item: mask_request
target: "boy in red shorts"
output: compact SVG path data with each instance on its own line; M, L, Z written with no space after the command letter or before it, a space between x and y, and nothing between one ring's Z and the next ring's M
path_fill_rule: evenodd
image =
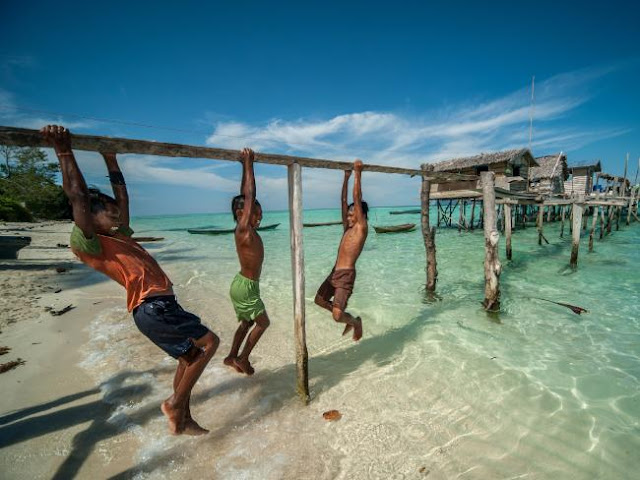
M336 322L345 323L344 335L353 329L353 340L358 341L362 336L362 322L360 317L354 317L346 312L347 302L353 291L356 275L355 264L364 246L368 233L368 226L367 219L368 207L367 203L362 201L361 182L361 175L364 163L357 159L354 163L355 176L353 190L353 201L352 205L347 205L348 184L351 171L345 170L341 199L342 207L342 216L344 232L339 248L336 263L330 274L317 291L314 303L332 312L333 318Z
M190 413L190 400L191 390L216 351L219 343L218 337L202 325L198 317L183 310L177 302L172 289L172 283L151 255L130 237L133 232L129 225L128 195L124 179L117 162L115 154L103 153L115 199L94 189L89 189L77 164L71 146L71 137L68 130L62 126L50 125L40 130L44 137L52 143L60 163L64 190L71 203L75 225L71 235L71 249L82 262L103 273L126 288L127 294L127 309L133 312L134 320L139 330L166 353L179 361L173 384L173 394L162 403L161 409L169 422L169 429L172 434L200 435L209 432L195 422Z

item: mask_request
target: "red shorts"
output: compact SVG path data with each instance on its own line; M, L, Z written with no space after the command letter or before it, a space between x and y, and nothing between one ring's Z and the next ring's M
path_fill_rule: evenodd
M332 271L319 288L316 294L328 302L332 302L333 307L337 307L344 312L347 306L348 300L352 293L356 277L356 269L333 269Z

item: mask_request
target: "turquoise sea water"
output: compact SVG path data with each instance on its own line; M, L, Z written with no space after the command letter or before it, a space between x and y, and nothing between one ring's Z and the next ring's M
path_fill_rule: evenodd
M167 437L161 415L142 415L168 396L173 364L137 331L124 307L98 312L83 365L107 386L117 373L133 367L146 372L126 381L149 383L153 393L137 398L111 398L119 407L112 421L140 437L139 478L168 478L178 474L192 478L429 478L634 478L640 466L640 235L640 225L623 226L601 241L596 238L594 252L587 253L587 238L583 236L577 272L567 270L571 237L559 238L559 224L545 225L545 235L552 244L538 246L535 227L513 233L513 261L507 263L501 238L501 314L491 317L482 310L484 241L481 230L460 233L454 229L439 229L436 238L439 276L436 301L424 299L425 255L417 214L388 215L396 207L371 209L370 224L417 223L415 232L378 236L372 229L358 264L358 277L348 309L363 318L364 338L355 345L327 313L312 304L315 291L332 268L341 234L341 225L304 229L307 325L312 401L306 408L296 398L288 212L265 212L263 224L282 223L276 230L262 233L266 255L260 287L272 324L251 357L257 372L253 378L242 377L221 365L236 326L227 291L238 265L232 236L190 235L183 229L202 226L233 227L230 214L135 218L132 223L137 235L166 237L164 242L146 245L171 277L182 305L195 313L221 337L221 348L194 391L193 415L212 432L201 439ZM304 222L339 220L339 210L305 211ZM533 298L539 297L585 307L590 313L577 316L568 309ZM321 412L336 408L344 415L339 422L325 422Z

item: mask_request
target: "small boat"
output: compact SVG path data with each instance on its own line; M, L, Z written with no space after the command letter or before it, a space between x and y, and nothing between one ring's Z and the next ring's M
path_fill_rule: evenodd
M331 221L333 222L313 223L303 223L304 228L305 227L316 227L334 225L342 225L342 221Z
M137 242L155 242L164 240L164 237L132 237L133 240Z
M188 229L187 231L191 234L197 234L214 235L234 233L236 228L230 229L208 229L198 228L196 229ZM256 230L261 231L269 230L273 230L281 224L279 223L258 227Z
M409 210L391 211L388 213L392 215L407 214L416 214L421 213L421 209L413 209Z
M385 226L374 226L376 233L391 233L406 232L411 231L415 229L416 224L412 223L408 223L404 224Z
M0 236L0 258L7 259L17 259L19 250L31 244L31 237L25 236L4 236Z

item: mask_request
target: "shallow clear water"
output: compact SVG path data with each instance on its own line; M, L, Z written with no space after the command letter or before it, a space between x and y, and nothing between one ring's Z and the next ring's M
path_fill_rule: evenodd
M567 270L571 238L559 239L559 223L544 226L550 245L538 246L536 228L515 231L513 241L514 260L506 263L502 244L502 313L491 317L482 310L484 240L481 231L459 233L454 229L439 229L436 238L438 261L438 300L426 301L423 293L425 258L418 215L388 215L389 209L372 209L369 224L417 223L415 232L377 236L372 229L358 265L358 278L348 309L364 319L364 338L357 344L340 336L342 328L313 303L314 292L332 268L341 234L340 225L304 229L307 329L313 403L303 407L296 398L288 212L265 212L263 224L282 222L276 230L262 233L266 253L261 289L272 324L251 357L257 372L253 378L241 377L221 364L237 326L227 292L238 265L232 236L189 235L183 228L205 226L232 227L229 214L138 218L132 223L137 234L166 237L164 242L146 245L172 278L182 306L198 315L222 339L221 348L194 391L192 412L212 433L199 439L169 437L157 405L168 396L174 363L138 332L124 306L101 312L92 324L92 336L83 365L104 384L107 400L118 406L111 421L132 431L141 441L136 472L141 478L162 478L180 474L193 478L424 478L595 478L633 478L639 466L640 434L640 226L632 224L595 243L594 253L587 253L587 238L582 239L578 271ZM339 220L339 210L305 211L304 222ZM590 313L577 316L566 308L532 298L539 297L585 307ZM337 409L344 415L339 422L325 422L322 411Z

